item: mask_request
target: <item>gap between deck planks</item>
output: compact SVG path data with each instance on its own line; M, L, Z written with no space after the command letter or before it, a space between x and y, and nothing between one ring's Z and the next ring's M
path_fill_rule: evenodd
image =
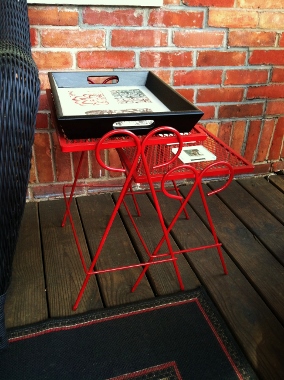
M283 299L284 295L283 266L284 243L283 224L284 184L283 176L270 176L268 181L263 178L256 178L234 181L227 190L217 196L207 197L219 238L222 242L225 259L229 272L228 276L222 275L222 267L215 249L193 252L177 258L186 289L196 288L201 282L213 300L258 374L264 379L282 379L284 368L284 332L283 328L284 314ZM23 325L58 316L64 316L74 314L71 309L84 278L84 274L71 231L69 221L63 229L60 225L65 203L61 200L27 204L15 256L12 281L8 293L5 310L7 327ZM112 306L153 297L159 295L178 292L179 288L172 263L152 266L134 294L129 292L140 270L129 270L92 277L86 289L77 313L99 308ZM97 245L103 224L108 217L117 195L104 194L78 198L72 205L72 212L86 258L90 263L89 250L93 251ZM124 208L122 208L110 236L99 266L106 265L114 260L115 264L136 261L145 254L126 216ZM182 216L173 231L173 245L184 247L208 243L211 238L199 198L196 193L189 204L190 222ZM142 212L142 217L135 217L151 249L160 238L160 227L155 216L155 212L147 195L139 195L138 199ZM159 195L166 219L170 219L177 206L167 198ZM210 189L219 186L219 182L210 182ZM189 187L181 187L184 193ZM128 201L130 208L133 203Z

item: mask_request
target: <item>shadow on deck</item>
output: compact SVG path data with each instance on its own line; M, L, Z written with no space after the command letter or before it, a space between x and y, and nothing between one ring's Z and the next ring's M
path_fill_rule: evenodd
M284 369L284 176L274 175L267 178L252 178L236 180L224 191L207 199L222 248L229 274L224 276L216 249L192 252L178 257L178 263L186 290L194 289L201 284L206 290L215 304L258 375L263 379L283 379ZM78 314L91 310L113 306L179 292L179 287L171 262L152 266L134 293L129 292L141 269L134 269L104 274L91 278L78 309L73 313L72 308L84 278L84 274L69 223L63 229L60 225L64 209L64 200L60 199L27 204L15 256L12 280L8 293L5 311L7 328L26 325L51 318ZM102 229L108 218L116 198L115 193L77 197L71 206L84 254L90 262L90 254L98 244ZM121 265L138 261L144 254L141 244L134 233L123 207L115 222L97 267ZM172 233L173 244L180 248L202 245L212 242L199 196L195 193L188 207L190 222L181 216ZM137 195L143 214L135 218L150 248L154 248L161 236L161 231L148 195ZM177 207L176 202L161 197L165 218L170 221ZM212 182L204 186L209 191L219 186L220 182ZM183 186L181 191L185 194L188 188Z

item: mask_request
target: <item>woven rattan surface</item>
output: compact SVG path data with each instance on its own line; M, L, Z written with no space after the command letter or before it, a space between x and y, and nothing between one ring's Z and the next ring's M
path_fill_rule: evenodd
M24 208L29 177L31 153L34 136L34 128L38 106L40 88L37 68L31 56L29 26L26 0L0 0L0 87L1 91L0 96L0 205L1 209L0 218L0 295L5 293L9 285L13 258L20 224Z

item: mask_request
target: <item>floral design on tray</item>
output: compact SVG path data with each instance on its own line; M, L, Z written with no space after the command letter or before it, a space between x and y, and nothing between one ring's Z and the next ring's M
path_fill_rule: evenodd
M85 92L84 94L76 95L73 91L69 91L70 98L78 105L80 106L93 105L108 105L109 103L107 99L103 93L101 92L95 92L97 93L91 92Z

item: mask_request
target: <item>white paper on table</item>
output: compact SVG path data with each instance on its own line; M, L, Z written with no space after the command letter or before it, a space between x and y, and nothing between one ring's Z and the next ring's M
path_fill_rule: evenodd
M191 146L183 147L181 153L179 154L179 158L182 162L186 164L188 163L204 161L211 161L216 160L216 156L208 150L208 149L201 145L194 145L196 146ZM178 151L178 148L172 148L172 151L175 155Z
M149 90L144 86L116 86L106 87L68 88L57 88L57 90L63 116L97 115L124 113L142 113L165 112L170 110Z

